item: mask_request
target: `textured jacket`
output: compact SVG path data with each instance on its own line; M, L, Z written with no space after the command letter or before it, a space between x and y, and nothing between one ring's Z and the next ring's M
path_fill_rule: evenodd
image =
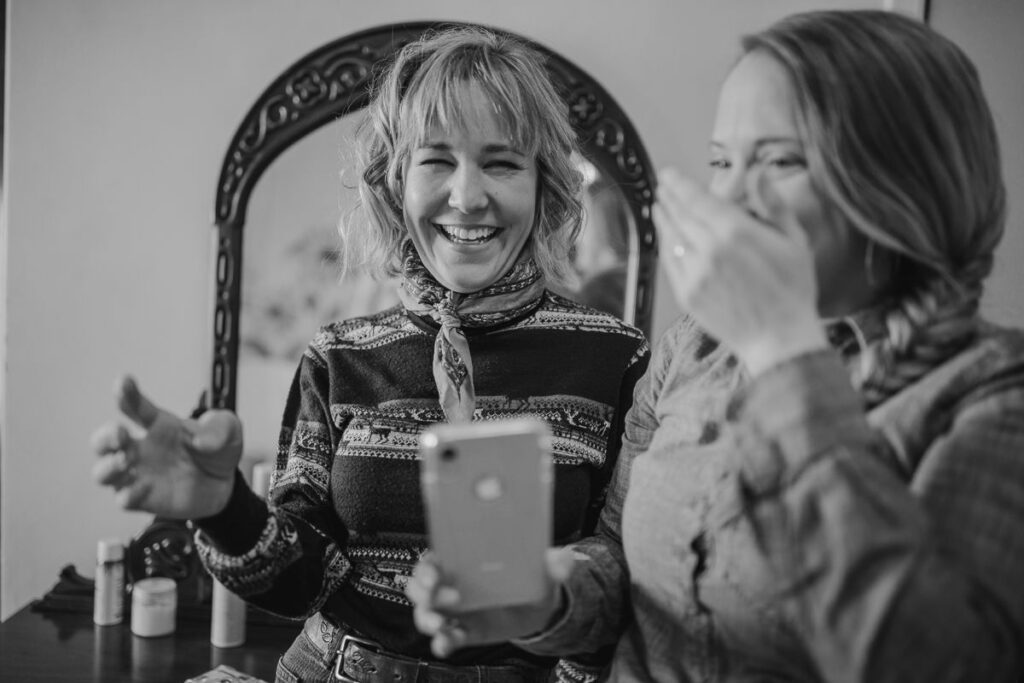
M577 545L589 559L578 564L565 593L565 609L545 632L520 644L539 653L618 642L610 679L620 681L810 681L853 682L1020 681L1024 660L1024 334L987 326L971 346L868 412L852 387L842 354L830 349L795 358L746 383L734 361L684 320L661 339L628 416L623 448L597 537Z

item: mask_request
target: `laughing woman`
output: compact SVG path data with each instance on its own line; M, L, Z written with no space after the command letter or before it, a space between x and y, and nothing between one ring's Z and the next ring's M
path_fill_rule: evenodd
M458 29L427 36L403 49L375 88L364 133L365 146L360 186L362 217L341 230L347 263L401 276L400 305L377 314L324 326L306 349L286 402L278 457L267 503L253 493L236 470L241 453L241 425L232 413L212 410L197 421L179 419L149 402L128 378L119 385L119 405L124 414L146 430L140 438L112 423L95 435L96 480L115 489L123 507L196 521L201 558L213 576L256 607L307 622L279 665L277 681L328 681L336 670L347 679L366 682L429 679L512 683L547 680L556 660L503 643L470 649L442 664L430 652L429 639L416 631L404 587L427 542L419 483L418 436L431 423L534 415L552 429L555 464L555 539L568 544L591 531L616 457L633 386L647 366L649 351L641 332L619 320L550 293L546 286L565 279L581 218L580 175L570 158L576 147L565 106L552 87L539 54L515 40L482 30Z

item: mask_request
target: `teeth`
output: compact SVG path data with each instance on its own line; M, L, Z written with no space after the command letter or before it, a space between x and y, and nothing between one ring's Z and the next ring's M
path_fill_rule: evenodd
M498 229L490 226L478 226L440 225L436 225L449 239L459 242L484 242L498 232Z

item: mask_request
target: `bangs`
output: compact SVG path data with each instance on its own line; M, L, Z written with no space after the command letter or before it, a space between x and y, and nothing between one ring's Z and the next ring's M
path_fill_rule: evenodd
M417 147L425 142L431 130L440 129L446 131L469 128L476 124L477 112L466 106L468 88L478 86L497 120L502 133L514 149L527 157L536 157L539 147L539 137L536 130L530 131L528 122L542 120L535 98L522 91L520 78L516 77L511 65L494 59L488 50L481 49L452 55L438 55L421 71L421 75L411 83L401 108L399 130L405 131L398 145L406 150Z

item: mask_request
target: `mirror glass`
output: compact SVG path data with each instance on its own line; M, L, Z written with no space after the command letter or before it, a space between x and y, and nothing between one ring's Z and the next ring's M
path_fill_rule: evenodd
M377 312L398 302L395 280L379 280L366 273L355 273L339 280L337 223L352 207L357 197L353 140L362 113L357 112L317 129L285 150L267 169L257 183L249 201L243 239L241 314L239 324L236 410L245 425L247 457L273 460L285 398L299 359L318 328L325 323ZM585 222L573 257L580 283L558 292L621 317L632 308L638 263L637 231L623 193L597 166L581 158L576 161L584 176Z
M352 141L361 115L354 112L316 130L289 147L271 163L257 183L249 200L243 243L236 409L246 428L246 457L273 458L285 398L298 362L307 345L322 324L378 311L397 302L394 283L376 281L367 274L354 274L339 280L337 223L357 198L356 182L350 177L354 162Z
M553 287L558 293L632 322L631 316L625 311L632 311L637 277L638 252L637 231L624 194L598 166L585 159L577 157L576 164L583 174L583 198L584 220L573 257L578 282L567 288Z

